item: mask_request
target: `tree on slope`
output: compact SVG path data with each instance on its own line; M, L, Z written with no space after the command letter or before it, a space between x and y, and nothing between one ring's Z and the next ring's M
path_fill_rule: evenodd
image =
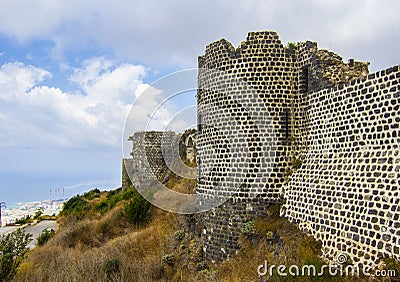
M0 281L11 281L16 273L19 266L29 250L27 246L31 240L32 234L25 234L25 232L20 229L17 230L8 234L0 236Z

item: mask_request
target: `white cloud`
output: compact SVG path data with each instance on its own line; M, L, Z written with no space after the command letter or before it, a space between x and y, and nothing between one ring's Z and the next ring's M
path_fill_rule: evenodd
M57 147L61 146L74 148L103 145L115 147L119 146L124 122L134 99L135 91L142 86L142 79L146 73L144 67L127 64L116 65L111 61L100 58L93 58L84 62L82 68L76 69L70 79L77 84L77 93L69 93L57 88L46 86L44 80L52 75L43 69L16 62L2 65L0 69L0 129L2 133L0 140L0 145L4 146L27 147Z
M0 82L1 98L7 100L19 96L20 93L26 93L39 82L43 81L46 77L50 77L51 75L49 72L43 69L31 66L26 66L18 61L14 63L7 63L1 66L0 71Z
M354 1L336 0L272 1L244 0L233 3L225 0L187 1L180 0L162 1L155 0L139 1L116 0L112 1L72 1L32 0L27 2L22 0L3 0L0 21L0 32L14 37L22 42L38 38L55 42L54 56L62 56L64 50L73 50L96 46L110 51L122 60L128 60L147 65L156 65L160 68L175 65L194 66L198 55L202 54L206 44L223 37L227 38L237 44L244 39L248 31L270 29L276 29L285 41L312 40L320 42L323 47L336 47L346 56L357 56L360 52L367 55L379 67L388 65L393 58L387 51L388 47L395 54L395 49L387 45L397 46L400 42L398 31L400 23L397 13L400 9L400 2L396 0L377 1L373 0L358 0ZM359 51L361 43L366 50Z
M353 1L337 0L321 1L317 0L291 1L239 1L234 4L225 0L195 2L179 0L165 1L128 1L124 0L106 1L84 1L72 0L67 2L47 0L3 0L0 15L0 32L24 42L34 39L54 41L53 55L62 58L66 49L73 53L77 49L83 50L97 46L115 54L118 61L134 61L160 68L175 65L195 65L197 56L203 54L206 44L225 36L236 45L245 38L247 32L253 30L274 29L278 31L283 41L303 41L308 39L318 41L321 48L331 47L346 59L352 57L363 60L371 60L374 70L399 63L396 48L400 43L398 32L400 22L396 12L400 10L400 2L395 0L378 1L364 0ZM100 56L83 62L82 67L75 69L69 80L76 85L76 91L71 93L46 85L45 80L52 76L49 71L17 62L2 65L0 71L1 127L13 133L0 136L2 144L23 143L35 136L41 136L39 144L63 144L70 147L79 144L118 144L121 127L133 101L146 86L142 81L147 71L143 66L128 64L119 64ZM142 111L161 101L149 99L143 106ZM160 117L166 117L168 110L164 113L160 110ZM68 62L60 67L68 68Z
M127 120L126 129L128 135L139 129L146 130L163 130L172 114L175 110L171 104L163 104L163 102L167 97L163 90L157 88L149 85L142 85L136 90L135 96L137 97L132 107Z
M0 67L0 132L0 147L23 148L98 148L102 146L117 148L121 145L121 140L126 118L132 108L133 121L129 120L126 135L131 135L134 131L146 129L159 130L165 129L177 111L179 101L170 100L169 93L142 82L147 70L143 66L128 64L117 64L102 57L95 57L82 62L82 67L74 69L69 79L76 86L76 90L67 92L62 89L48 86L46 79L51 77L51 73L43 69L18 62L5 64ZM176 87L179 82L169 84ZM183 119L180 124L185 125Z

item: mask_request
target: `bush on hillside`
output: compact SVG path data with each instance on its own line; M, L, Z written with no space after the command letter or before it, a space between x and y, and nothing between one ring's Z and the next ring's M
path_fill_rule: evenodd
M146 221L151 204L144 198L135 190L134 190L130 200L128 201L130 202L125 203L124 207L122 211L122 215L130 222L134 224L139 225L145 222Z
M107 201L108 200L104 200L100 202L95 206L95 210L101 214L103 215L104 214L109 210L109 205Z
M161 262L166 265L173 266L175 262L175 256L172 254L164 254L162 257Z
M63 208L61 212L60 211L60 215L66 216L68 215L72 215L79 219L83 218L84 214L88 207L88 202L81 197L83 196L78 195L71 198L66 202L63 204Z
M15 275L20 264L25 257L28 250L27 246L31 240L31 234L25 234L25 232L20 229L8 234L0 236L0 281L11 281Z
M82 197L83 197L90 201L96 198L99 198L100 196L100 190L97 188L95 188L91 190L90 191L83 194Z
M177 230L174 234L174 238L178 241L181 241L183 239L185 235L185 232L182 228L181 230Z
M27 215L21 218L16 220L15 223L15 224L19 224L21 225L31 223L33 222L33 220L31 216L32 215Z
M34 220L40 220L40 219L43 214L43 208L39 208L35 213L33 217Z
M40 246L44 245L53 235L54 237L55 231L52 229L44 229L38 237L37 240L37 244Z
M254 221L249 221L245 223L241 229L241 232L246 235L251 235L256 233L256 229L254 223Z
M108 192L107 195L106 199L100 202L95 206L95 210L99 213L104 214L111 209L119 202L123 200L129 200L137 193L136 190L132 187L129 188L125 190L122 190L122 188L115 189Z

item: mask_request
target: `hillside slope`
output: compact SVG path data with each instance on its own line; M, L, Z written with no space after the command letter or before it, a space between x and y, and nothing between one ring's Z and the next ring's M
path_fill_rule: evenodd
M81 196L76 196L68 201L59 217L60 227L58 231L45 245L35 248L21 266L14 281L358 281L354 278L330 277L326 274L321 277L278 277L275 271L271 277L268 273L260 278L256 269L266 261L270 264L299 265L312 264L319 267L325 263L319 259L320 244L298 230L297 226L279 217L279 206L270 206L268 218L252 220L242 227L241 247L236 256L227 261L218 263L208 263L203 259L201 239L192 232L193 216L184 216L167 212L147 204L133 188L123 191L119 189L107 192L93 190ZM174 179L173 186L180 190L185 186L189 191L196 185L192 181Z

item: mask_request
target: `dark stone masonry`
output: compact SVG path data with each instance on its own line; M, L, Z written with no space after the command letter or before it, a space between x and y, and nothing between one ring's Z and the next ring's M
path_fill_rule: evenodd
M122 166L122 188L124 189L133 184L135 187L139 187L138 183L147 183L151 184L154 180L165 184L175 171L181 168L173 167L181 161L194 161L196 148L196 139L197 137L196 130L191 129L179 134L171 131L139 131L130 136L128 140L132 142L131 158L123 159ZM134 176L131 180L129 175ZM179 156L180 160L177 159Z
M400 71L398 66L372 74L368 70L369 63L357 62L352 59L345 63L337 54L324 50L319 50L316 43L306 42L283 46L277 33L269 31L249 32L247 39L236 48L224 39L207 45L204 55L199 57L198 91L197 95L198 111L198 129L196 143L196 158L198 166L198 180L197 193L206 198L227 198L226 202L218 207L197 216L203 227L204 251L206 257L211 260L225 259L236 252L241 227L252 218L265 216L267 206L276 203L282 203L281 215L298 224L299 228L322 242L323 257L332 261L340 254L345 254L355 263L372 266L378 264L382 257L393 257L400 261L400 232L399 179L400 161L399 151L400 139ZM159 152L149 150L146 157L154 158L154 163L162 163ZM166 173L155 166L152 170L161 178Z
M399 261L400 233L400 213L399 196L400 180L399 176L400 162L399 150L400 140L399 124L400 120L400 75L399 66L392 68L331 88L309 93L305 102L307 106L306 117L307 124L305 133L307 148L301 154L303 165L292 174L286 188L285 203L281 212L292 221L299 223L300 228L308 232L323 243L323 256L333 261L340 253L345 253L353 262L371 265L377 264L384 257L394 257Z

